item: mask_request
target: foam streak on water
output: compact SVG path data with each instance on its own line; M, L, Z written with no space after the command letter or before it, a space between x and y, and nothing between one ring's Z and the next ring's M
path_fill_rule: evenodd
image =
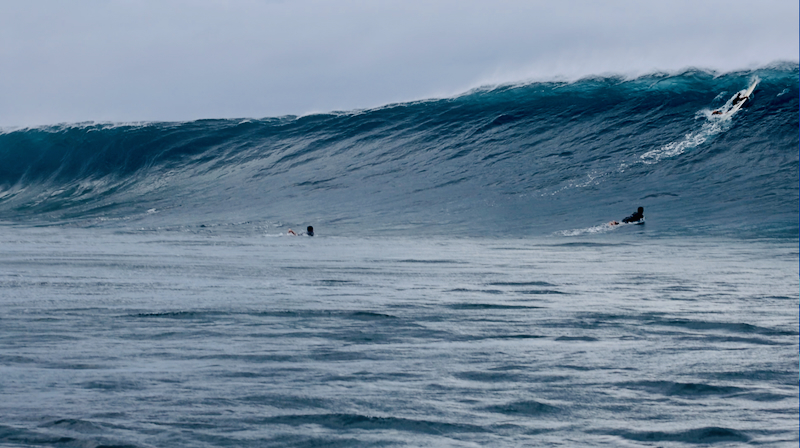
M683 139L665 144L663 147L649 151L640 156L641 162L647 164L651 164L658 163L662 158L673 157L683 154L687 150L698 147L704 143L710 138L726 130L730 127L730 117L723 117L719 118L712 115L710 111L702 111L699 115L707 120L703 123L698 131L691 132L685 135Z
M560 237L535 239L313 238L178 232L118 233L59 228L0 228L0 445L7 446L561 446L664 446L731 445L798 446L798 301L797 240L650 239L640 225L634 232L593 235L591 240Z

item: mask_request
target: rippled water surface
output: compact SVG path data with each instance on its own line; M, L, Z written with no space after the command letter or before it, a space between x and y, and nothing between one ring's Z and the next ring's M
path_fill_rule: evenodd
M0 446L629 446L798 446L798 253L797 240L649 239L643 229L579 238L556 236L532 239L300 237L164 232L118 233L81 229L4 227L0 235Z

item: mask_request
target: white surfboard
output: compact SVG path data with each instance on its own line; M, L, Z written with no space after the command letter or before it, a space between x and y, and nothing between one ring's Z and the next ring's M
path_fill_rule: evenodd
M626 223L621 221L620 222L614 221L608 223L609 226L615 227L619 226L636 225L640 225L645 224L645 220L644 216L638 221Z
M754 78L751 84L747 90L746 91L745 96L750 97L760 80L759 78Z

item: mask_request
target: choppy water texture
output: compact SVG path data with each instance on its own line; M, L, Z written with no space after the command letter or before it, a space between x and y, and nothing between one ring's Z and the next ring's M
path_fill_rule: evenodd
M0 444L15 446L659 446L735 445L796 446L798 442L798 293L797 247L774 241L652 240L644 234L612 235L579 242L555 238L514 240L480 239L239 237L184 234L104 234L76 229L4 229L0 267Z
M475 90L455 98L392 105L372 110L254 120L206 120L187 123L75 124L0 131L0 447L485 446L798 446L799 283L798 278L798 65L792 63L732 74L691 71L634 78L593 78L570 83L532 83ZM753 97L734 115L719 117L711 112L759 78ZM609 227L639 206L645 207L646 225ZM301 228L314 225L316 237L287 237L288 227Z

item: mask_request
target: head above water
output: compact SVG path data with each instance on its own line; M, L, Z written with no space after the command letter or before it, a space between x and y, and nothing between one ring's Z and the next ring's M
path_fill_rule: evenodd
M309 234L313 234L314 230L313 231L313 226L308 226L307 229L307 233Z
M641 214L642 214L644 209L642 208L644 207L638 207L637 212Z

